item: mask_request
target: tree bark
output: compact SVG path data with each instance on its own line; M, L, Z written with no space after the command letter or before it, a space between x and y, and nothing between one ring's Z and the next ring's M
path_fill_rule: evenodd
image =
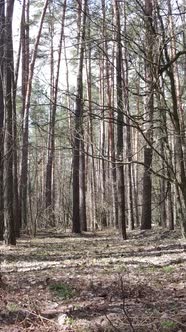
M117 174L118 196L118 221L121 232L123 239L127 239L126 230L125 206L125 191L124 178L123 155L123 97L122 92L123 88L122 81L122 53L121 34L120 17L120 13L118 1L114 0L114 4L115 20L117 29L116 34L116 76L117 110L117 166Z
M124 66L123 71L124 85L124 98L125 102L126 122L127 125L126 130L126 151L128 162L129 162L127 172L128 170L128 191L129 211L130 211L129 216L129 222L128 220L129 229L132 230L134 229L135 220L134 219L134 207L133 194L132 173L132 166L133 168L132 161L132 135L130 118L130 114L129 93L129 74L128 53L128 45L127 40L125 44L124 57ZM127 35L127 18L126 13L125 2L124 4L124 34Z
M153 29L153 5L152 0L145 0L145 13L146 35L146 48L145 52L146 56L145 63L145 72L147 94L146 99L145 106L146 120L146 136L151 143L152 141L152 134L153 136L151 125L152 127L153 110L154 106L153 89L153 79L154 81L153 72L153 40L154 36ZM151 165L152 161L152 148L145 145L144 148L144 164L143 187L143 197L142 210L141 229L151 229L152 223L152 213L151 209L152 193L152 180L150 170Z
M82 17L81 22L81 26L79 32L79 50L78 54L79 58L78 62L77 81L76 90L75 113L75 126L74 135L73 158L73 210L72 231L75 233L81 233L81 225L82 221L80 218L85 215L84 211L80 211L80 209L84 209L85 207L83 202L85 202L84 198L85 192L82 193L81 198L84 201L80 201L80 175L79 171L80 163L80 140L84 139L82 138L83 104L83 67L85 44L84 45L85 37L85 30L86 16L87 0L83 0L80 4L79 3ZM86 174L81 174L82 177Z
M114 108L112 104L112 87L111 89L112 80L114 80L114 76L112 75L111 64L110 66L109 56L108 43L105 35L105 42L106 64L106 84L107 102L109 115L108 132L108 156L111 162L111 175L113 198L112 196L113 203L112 224L116 227L118 227L118 205L117 184L117 177L116 166L115 161L116 163L115 142L115 138L114 117ZM112 60L114 64L115 57L114 50L112 50Z
M56 73L55 78L53 72L54 68L53 49L53 36L54 30L53 32L54 27L51 25L51 36L52 40L51 55L51 104L50 123L49 127L48 150L48 157L46 171L46 208L48 212L50 220L52 226L54 226L55 220L55 213L54 208L55 204L53 199L54 197L54 191L52 193L52 186L54 190L54 176L52 180L52 175L54 170L55 148L55 130L56 112L57 106L58 86L61 60L62 44L64 33L64 27L66 7L66 0L65 0L63 5L63 9L61 23L61 28L59 44L58 51L58 56Z
M81 139L80 144L80 157L79 174L80 192L80 215L81 227L81 231L87 231L87 226L86 209L86 197L85 193L86 193L85 170L85 154L84 143L83 139ZM83 135L82 136L83 138Z
M15 227L14 220L14 204L13 181L13 100L12 102L13 92L12 90L13 86L13 74L12 76L13 68L13 61L12 54L13 56L12 45L12 21L14 5L14 0L8 0L6 6L5 32L5 112L6 116L5 123L5 155L6 153L5 162L5 245L16 245Z
M28 180L28 138L29 126L28 128L29 120L30 101L32 89L32 84L35 64L38 48L39 43L44 20L49 0L45 0L40 20L39 27L32 54L32 56L29 67L29 71L28 80L26 88L25 104L24 111L23 128L22 151L21 169L20 190L21 212L22 224L25 228L27 225L27 220L28 222L27 213L27 202Z
M4 39L5 17L5 1L0 1L0 240L3 240L4 226L4 185L3 187L4 179L4 93L3 89L4 81L4 43Z

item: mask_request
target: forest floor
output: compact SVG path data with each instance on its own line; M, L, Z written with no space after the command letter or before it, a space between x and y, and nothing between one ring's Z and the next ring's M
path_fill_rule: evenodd
M39 233L37 238L21 237L16 247L5 247L2 243L0 247L1 254L0 307L0 331L9 332L36 331L102 332L120 331L139 332L182 332L186 331L186 243L178 232L163 231L159 229L148 231L134 231L129 233L128 240L124 241L111 230L106 232L101 231L96 234L89 233L81 236L57 233Z

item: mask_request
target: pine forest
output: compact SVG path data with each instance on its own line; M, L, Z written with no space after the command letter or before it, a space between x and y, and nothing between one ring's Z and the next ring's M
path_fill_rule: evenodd
M186 332L186 312L184 308L186 301L186 130L186 0L0 0L0 250L0 324L3 332L26 331L87 331Z

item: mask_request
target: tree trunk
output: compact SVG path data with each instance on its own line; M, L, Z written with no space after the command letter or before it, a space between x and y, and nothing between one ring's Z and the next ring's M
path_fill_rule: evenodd
M91 40L90 19L88 22L88 30L87 37L89 41L87 48L86 64L87 80L87 97L88 101L89 119L89 130L88 134L90 137L90 151L91 155L89 159L90 159L90 170L89 174L90 180L89 179L90 197L90 226L91 230L94 230L98 220L97 196L97 185L95 168L94 147L94 139L93 124L92 103L92 57ZM87 172L88 170L88 164L87 166Z
M29 18L29 0L23 0L22 9L21 35L22 51L22 120L22 133L23 137L22 156L21 170L20 189L20 205L21 223L20 227L26 227L27 223L27 163L28 153L27 149L28 149L27 145L28 127L28 117L26 113L25 115L26 109L26 98L29 75Z
M80 214L80 208L83 209L85 208L84 204L85 200L84 198L85 192L82 192L81 199L84 201L80 201L80 174L79 170L80 164L80 141L84 138L80 135L82 134L83 108L83 65L85 45L84 43L85 39L85 30L86 16L87 0L83 0L80 4L80 11L82 16L81 19L81 24L79 28L79 50L78 54L79 58L78 62L77 81L76 93L75 110L75 126L74 135L73 158L73 220L72 231L75 233L81 233L81 222L80 217L85 214L82 210ZM82 177L86 174L81 174Z
M12 89L13 85L13 74L12 76L13 68L13 61L12 54L13 56L12 45L12 20L14 5L14 0L8 0L6 7L5 33L5 112L6 116L5 125L5 152L6 156L5 161L5 245L15 245L16 243L15 229L14 220L14 204L13 181L13 108L12 99L13 93Z
M87 227L86 210L86 194L85 196L86 191L85 174L85 151L84 147L83 134L82 137L80 144L80 157L79 174L80 192L80 213L81 227L81 231L87 231Z
M146 121L146 136L149 141L152 142L152 134L153 136L151 125L152 125L153 111L154 106L153 95L153 69L152 67L154 62L153 59L153 40L154 36L153 31L153 7L152 0L145 0L145 13L146 35L146 49L145 70L145 74L147 94L146 99L145 105ZM151 209L152 193L152 180L150 170L151 165L152 161L152 148L148 146L144 146L144 164L143 187L143 197L142 210L141 229L151 229L152 223L152 213Z
M114 119L114 113L112 105L112 92L111 85L112 79L114 79L111 74L112 74L109 58L108 45L106 37L105 38L105 42L106 64L106 80L107 86L106 84L107 90L106 88L107 96L107 102L109 115L108 132L108 156L111 162L111 172L112 190L113 210L112 217L113 221L112 224L116 227L118 227L118 205L117 184L117 179L116 168L115 161L116 163L115 148L115 140ZM115 55L113 50L113 58L112 60L114 64L114 59Z
M4 1L0 1L0 240L3 240L4 224L4 190L3 186L4 180L4 135L3 131L4 127L4 93L3 89L4 77L3 73L4 71L4 42L5 14L5 3Z
M127 41L126 41L124 53L124 66L123 71L124 85L124 98L125 102L126 122L127 125L126 130L126 151L128 162L129 162L127 172L128 170L128 190L129 210L130 212L129 217L130 217L128 222L130 231L131 230L133 230L135 222L134 217L134 209L133 194L132 173L132 140L131 135L132 135L130 118L130 114L129 95L129 74L128 53L128 48ZM127 35L127 22L126 9L125 7L126 5L124 1L124 15L125 19L124 24L124 34Z
M122 51L121 36L120 17L120 13L118 1L114 0L115 21L117 29L116 36L116 48L117 46L116 55L116 78L117 100L117 162L118 160L117 167L117 173L118 195L118 221L121 232L123 239L127 238L126 233L126 229L125 206L125 191L124 178L123 155L123 101L122 88L123 90L122 81Z
M53 6L53 1L51 1L49 5L49 12L50 16L49 23L49 27L50 49L50 113L48 133L48 141L47 154L46 177L46 181L45 202L46 212L47 218L49 222L49 225L54 227L54 215L52 205L52 180L53 182L52 174L54 158L54 147L55 143L54 140L55 130L54 125L55 127L56 106L54 104L54 44L53 46L54 40L54 27Z
M55 130L56 112L57 106L58 86L61 60L62 44L64 33L65 12L66 10L66 0L63 5L63 9L61 23L61 28L58 52L57 68L54 82L54 68L53 49L53 45L54 29L53 22L54 18L51 19L51 28L50 26L51 32L51 102L50 123L48 143L48 155L46 175L46 208L48 212L50 220L52 226L54 226L55 218L54 204L55 205L53 198L54 198L54 191L52 190L52 186L54 190L54 176L52 177L54 170L55 146Z
M21 212L22 224L25 228L27 225L27 202L28 180L28 138L29 126L28 128L29 121L29 117L30 103L32 88L32 83L37 52L39 43L45 15L49 0L46 0L44 4L40 20L38 32L35 42L29 67L29 71L28 80L26 88L25 104L24 111L23 128L22 151L21 169L20 190Z
M151 197L152 187L151 174L149 170L151 166L152 158L152 149L148 147L145 146L144 149L144 164L145 168L143 178L143 201L142 214L141 229L151 229L151 220L152 218L151 205L152 195Z
M13 90L13 146L13 168L14 188L13 190L14 194L14 213L15 227L16 237L20 237L21 220L20 205L19 192L18 187L19 189L18 180L18 149L17 138L18 140L17 133L17 119L16 100L17 82L19 66L20 58L20 52L18 52L18 54L17 65L15 74L14 76L14 72L12 72ZM12 50L12 60L13 58L13 44L11 48Z

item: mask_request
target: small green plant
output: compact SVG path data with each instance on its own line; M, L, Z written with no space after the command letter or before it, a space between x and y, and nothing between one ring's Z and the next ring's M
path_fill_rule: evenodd
M161 326L166 329L170 329L168 330L173 329L176 327L176 323L170 320L166 320L161 322Z
M15 303L8 303L7 306L6 306L9 312L16 312L21 309L20 308L16 303Z
M162 267L162 270L166 273L170 273L174 272L175 268L173 266L170 265Z
M63 284L59 283L61 284L54 284L50 285L50 290L54 292L56 296L57 296L64 299L69 299L73 297L74 296L74 292L67 284Z
M65 321L66 325L71 325L72 326L75 322L75 320L71 317L67 317L67 319Z

